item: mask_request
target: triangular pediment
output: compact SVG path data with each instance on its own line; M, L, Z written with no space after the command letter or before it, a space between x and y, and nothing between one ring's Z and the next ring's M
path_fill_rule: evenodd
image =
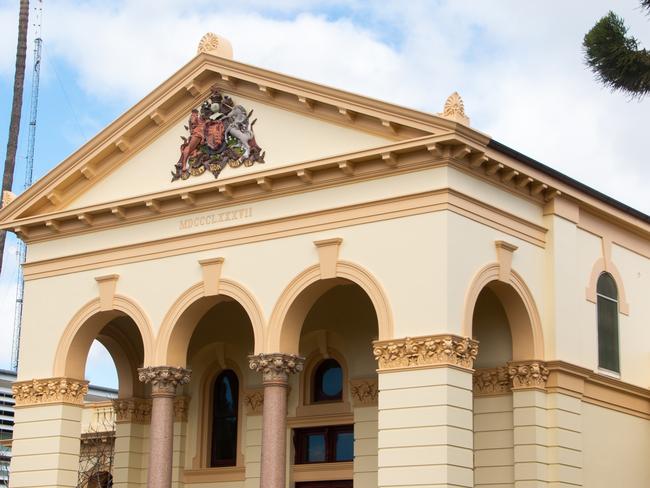
M300 80L204 53L197 56L145 98L50 172L0 212L0 227L14 229L53 217L47 224L54 230L72 210L89 209L86 218L90 219L95 207L117 201L114 214L118 216L123 213L118 207L140 197L150 195L153 201L156 195L214 186L227 193L228 189L222 186L232 180L256 173L264 174L281 168L353 154L357 155L375 148L389 148L397 144L453 132L474 133L471 129L443 118ZM172 171L181 154L181 136L190 137L186 127L190 114L216 91L253 114L247 122L257 121L253 127L257 154L241 164L243 158L227 161L217 178L208 171L172 181ZM249 127L245 124L237 126L244 130Z

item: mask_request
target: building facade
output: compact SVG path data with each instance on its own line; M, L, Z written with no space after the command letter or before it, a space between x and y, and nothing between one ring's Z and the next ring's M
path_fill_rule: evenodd
M236 62L226 40L206 34L194 59L0 212L0 225L27 240L26 294L18 376L11 487L77 487L86 358L93 339L104 343L116 365L119 380L112 475L114 486L254 488L387 487L569 487L650 486L650 392L647 385L650 368L650 218L508 148L471 127L459 95L450 96L441 114L431 115L310 83Z
M113 460L113 449L84 449L84 445L90 444L85 439L99 439L103 445L113 446L115 426L115 416L113 400L117 398L117 390L93 385L89 385L87 393L84 398L81 426L80 461L79 467L80 479L92 477L107 460ZM15 409L15 403L11 387L17 378L17 373L13 371L0 369L0 487L8 487L9 480ZM96 454L101 451L101 456ZM99 463L98 457L102 457Z

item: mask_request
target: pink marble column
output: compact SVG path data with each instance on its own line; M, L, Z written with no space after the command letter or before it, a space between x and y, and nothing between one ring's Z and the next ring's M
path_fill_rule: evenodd
M189 383L191 371L187 369L164 366L142 368L138 369L140 381L152 384L152 403L150 433L150 447L147 488L170 488L172 479L173 445L174 400L178 386Z
M264 396L262 427L261 480L260 484L261 488L285 488L286 456L286 427L288 375L301 372L305 359L298 356L279 353L271 354L262 354L250 357L250 368L263 374Z

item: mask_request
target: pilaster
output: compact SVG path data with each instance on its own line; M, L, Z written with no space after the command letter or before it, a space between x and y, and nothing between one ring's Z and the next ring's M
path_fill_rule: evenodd
M118 488L141 487L146 486L147 461L149 429L151 417L151 400L137 398L115 399L113 405L116 416L116 434L113 473L113 487Z
M366 379L354 379L350 381L350 391L352 398L354 425L354 451L353 474L353 485L358 488L377 488L378 478L377 471L378 465L378 378L368 378Z
M379 365L378 428L378 486L404 487L417 485L473 487L472 367L478 351L478 343L468 338L451 335L438 335L387 341L375 341L373 351Z
M513 362L508 365L508 373L513 394L514 467L514 488L536 488L547 487L549 478L548 465L548 450L549 440L547 398L545 388L549 373L544 362L540 361Z
M82 411L84 395L88 392L88 382L69 378L48 378L14 383L12 388L15 399L15 422L13 435L10 486L14 488L21 488L46 486L56 488L77 487L78 479ZM40 467L35 471L34 466Z

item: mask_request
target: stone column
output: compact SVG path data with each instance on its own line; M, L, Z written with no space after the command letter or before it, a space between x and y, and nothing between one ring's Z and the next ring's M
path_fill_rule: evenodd
M509 362L508 370L513 396L514 465L514 488L535 488L548 486L548 423L547 400L545 388L549 373L543 361Z
M47 378L15 382L12 387L15 400L15 422L13 435L10 483L11 488L29 488L39 486L45 486L55 488L67 488L76 487L78 483L81 425L81 420L84 397L88 390L88 381L66 378Z
M166 366L142 368L138 369L140 381L152 384L152 403L150 433L150 446L147 484L148 488L171 488L173 455L174 400L178 386L189 383L191 371L186 369Z
M478 351L477 342L467 338L447 334L388 341L375 341L373 351L379 367L378 436L378 487L436 486L445 487L473 487L472 383L473 363Z
M279 353L270 353L250 357L250 368L263 374L264 393L262 427L261 488L285 488L286 466L286 422L288 375L294 373L298 373L303 369L304 359L298 356Z

